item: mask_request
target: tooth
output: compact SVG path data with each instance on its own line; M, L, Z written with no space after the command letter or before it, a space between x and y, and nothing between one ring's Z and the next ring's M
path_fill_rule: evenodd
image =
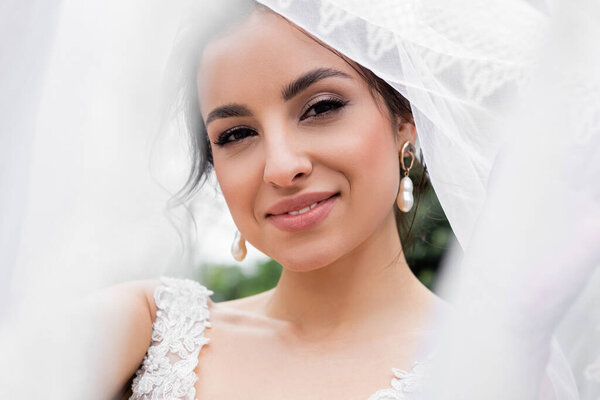
M310 210L310 207L308 206L306 207L301 209L297 212L300 214L304 213Z
M318 205L318 202L316 202L311 205L296 211L292 211L288 212L288 214L293 215L297 215L302 214L314 208Z

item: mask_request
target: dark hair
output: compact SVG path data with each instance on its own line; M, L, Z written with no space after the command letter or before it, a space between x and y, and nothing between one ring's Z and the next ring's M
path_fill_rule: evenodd
M195 195L205 182L213 166L213 160L210 141L204 123L200 114L200 110L195 82L198 58L195 58L196 64L184 76L188 77L186 82L181 82L179 93L181 102L176 111L183 112L185 125L190 137L190 149L191 163L188 177L182 188L175 194L173 198L177 204L185 204ZM398 116L406 122L414 124L412 112L409 101L390 85L367 68L351 60L341 53L322 42L303 30L298 28L304 34L341 58L357 72L369 87L371 94L378 105L384 104L389 115L394 131L398 128L397 123ZM414 247L415 238L411 235L417 210L422 196L429 187L425 164L415 167L419 176L414 183L415 205L409 214L402 213L395 204L394 209L398 231L404 251ZM267 7L258 5L256 9L271 12ZM288 22L283 16L277 15Z

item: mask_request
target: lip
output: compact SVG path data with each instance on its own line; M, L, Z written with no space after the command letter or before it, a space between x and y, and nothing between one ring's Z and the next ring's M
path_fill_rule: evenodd
M266 215L268 217L287 213L291 211L299 210L317 202L325 200L337 194L337 192L312 192L303 194L293 197L284 199L276 203L267 210Z
M309 228L324 220L329 214L333 208L339 196L337 192L315 192L301 195L278 202L268 210L266 217L274 226L281 230L289 232L295 232ZM307 207L317 202L315 207L301 214L292 215L287 212L296 211Z

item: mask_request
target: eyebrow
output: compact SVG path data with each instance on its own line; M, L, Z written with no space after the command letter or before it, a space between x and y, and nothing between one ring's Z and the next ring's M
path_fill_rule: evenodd
M253 114L248 107L244 105L233 103L218 107L209 113L206 120L206 126L212 121L219 118L240 117L250 116Z
M304 74L287 85L282 91L282 98L284 101L288 101L313 84L321 80L331 77L338 77L351 78L348 74L331 68L317 68Z
M318 68L305 73L291 82L282 89L281 96L284 101L288 101L318 81L331 77L340 77L352 79L348 74L331 68ZM206 120L206 125L216 119L222 118L239 117L245 117L253 115L250 109L242 104L232 103L218 107L209 113Z

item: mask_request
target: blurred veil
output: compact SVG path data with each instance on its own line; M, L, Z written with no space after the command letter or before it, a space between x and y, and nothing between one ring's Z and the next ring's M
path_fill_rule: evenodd
M438 333L433 344L439 350L417 399L600 399L600 131L600 54L595 47L600 35L600 2L596 0L569 1L481 0L263 0L259 1L387 81L412 103L420 149L434 188L458 241L446 262L437 290L456 307L452 317L431 316ZM4 344L16 342L12 327L25 317L29 334L19 338L23 345L38 340L46 331L71 332L69 326L56 327L57 307L109 284L166 273L191 276L201 244L209 240L210 231L201 229L197 238L184 206L164 213L173 193L185 182L189 160L179 120L166 118L165 77L178 62L176 44L182 25L196 25L198 34L207 35L246 12L250 1L202 2L189 0L132 2L55 0L50 2L9 0L0 7L1 50L0 221L0 338ZM14 398L45 394L47 398L67 398L78 390L61 388L49 393L24 387L33 360L50 368L50 359L73 345L63 337L49 347L23 353L18 345L7 349L0 375L13 374L5 390ZM67 370L54 370L42 381L54 387L85 362L80 353Z
M100 288L133 279L154 278L162 274L191 277L197 274L199 251L217 231L227 210L213 190L200 199L207 203L200 211L210 209L213 226L201 242L194 235L194 223L185 207L169 207L177 190L184 184L189 168L187 138L168 117L165 95L168 78L165 73L177 37L190 9L203 9L197 21L200 26L210 21L222 5L179 0L166 3L157 1L18 1L9 0L0 4L0 88L0 252L0 339L5 347L0 367L0 398L81 398L87 379L94 379L93 355L102 346L94 331L101 334L103 326L82 327L72 314L82 299ZM26 385L33 366L42 372L34 385ZM227 258L229 242L222 244L223 258Z

